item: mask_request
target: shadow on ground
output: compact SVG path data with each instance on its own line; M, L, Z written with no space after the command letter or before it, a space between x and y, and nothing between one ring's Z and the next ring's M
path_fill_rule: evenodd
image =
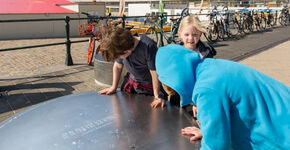
M94 81L93 66L82 66L82 67L66 70L56 72L43 75L25 78L20 78L10 79L0 83L0 89L1 93L0 102L0 114L16 110L30 106L49 100L66 95L83 92L90 91L95 91L101 88Z

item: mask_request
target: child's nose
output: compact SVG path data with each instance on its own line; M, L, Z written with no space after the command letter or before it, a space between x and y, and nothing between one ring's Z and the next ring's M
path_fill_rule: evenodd
M189 36L189 40L192 40L193 38L193 36Z

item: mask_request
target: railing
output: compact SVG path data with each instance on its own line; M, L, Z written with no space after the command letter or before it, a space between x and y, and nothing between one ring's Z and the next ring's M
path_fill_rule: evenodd
M90 18L85 17L75 18L71 18L68 16L64 17L66 18L60 18L40 19L27 19L7 20L0 20L0 23L4 23L21 22L27 22L46 21L65 21L66 41L62 42L45 44L37 45L26 46L20 47L8 48L0 49L0 52L5 51L17 50L21 49L34 48L39 47L52 46L66 44L66 53L65 64L68 66L73 65L73 61L71 55L71 44L74 43L86 42L89 40L85 40L71 41L70 38L70 21L73 20L86 20ZM126 19L129 18L145 18L149 16L127 16L123 15L122 17L111 16L110 19L116 19L121 18L122 20L122 27L124 28L126 24ZM165 15L162 13L154 16L161 18L159 19L162 20L163 20L164 17L172 17L176 16L177 17L181 15ZM108 17L99 17L97 18L101 20L108 19ZM163 22L161 21L160 24L161 28L163 28ZM197 15L210 15L208 14L194 14ZM160 32L160 36L162 37L163 36ZM163 40L163 38L159 38L162 40Z
M74 43L86 42L89 40L85 40L71 41L70 38L70 21L73 20L83 20L90 19L86 17L82 18L71 18L68 16L64 17L66 18L58 18L40 19L24 19L6 20L0 20L0 23L4 23L23 22L33 22L46 21L44 22L51 21L65 21L66 40L67 41L62 42L45 44L35 45L19 47L9 48L0 49L0 52L7 51L24 49L40 47L52 46L66 44L66 53L65 64L68 66L73 65L73 61L71 55L71 44ZM126 18L145 18L148 16L127 16L123 15L122 17L111 16L110 18L112 19L116 19L121 18L122 20L122 27L124 28L126 24ZM98 17L98 19L103 20L109 18L107 17ZM162 14L157 17L160 17L162 20L164 16L163 14ZM169 16L180 16L178 15L166 15Z

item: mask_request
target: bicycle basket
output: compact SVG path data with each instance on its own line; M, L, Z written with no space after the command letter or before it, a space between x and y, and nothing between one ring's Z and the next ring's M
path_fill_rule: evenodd
M95 23L89 24L83 23L81 24L80 24L78 28L78 32L80 36L84 36L93 34L93 30L96 30L94 28L98 25Z
M105 31L105 30L104 26L99 26L96 30L94 34L95 36L97 41L101 40L102 38L102 36Z

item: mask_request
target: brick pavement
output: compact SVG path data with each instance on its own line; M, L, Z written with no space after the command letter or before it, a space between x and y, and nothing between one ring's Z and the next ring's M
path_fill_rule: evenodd
M0 122L16 113L41 102L54 98L70 94L101 90L102 86L95 84L93 66L86 65L87 42L81 43L73 43L71 47L71 53L74 64L73 66L66 66L65 63L66 46L64 45L25 49L1 52L0 59L1 68L0 71L0 91L3 96L0 97ZM50 43L64 42L65 38L58 38L56 39L43 39L21 40L0 41L0 48L9 48L22 46L26 46ZM70 41L82 40L84 38L74 38Z
M97 91L104 87L102 87L94 83L94 74L92 66L81 66L70 69L67 69L46 74L23 78L19 78L5 82L0 83L1 90L6 90L1 93L6 94L0 98L0 121L2 121L8 117L26 108L47 100L58 97L70 94L85 92L90 91Z
M66 51L66 45L58 45L56 46L51 46L35 48L15 50L9 51L1 52L0 59L1 68L0 73L0 81L6 79L28 77L35 75L48 73L61 70L67 69L68 67L64 65L65 61ZM65 38L56 38L54 39L42 39L20 40L14 40L0 41L0 49L5 48L11 48L15 47L36 45L54 43L65 42ZM81 43L73 43L71 47L71 53L73 61L75 65L68 68L71 68L77 67L81 65L85 65L88 45L86 41ZM71 41L82 40L85 38L72 38Z
M65 52L65 45L19 50L13 51L1 52L0 59L1 68L0 71L0 87L1 93L5 95L0 97L0 122L16 113L41 102L54 98L65 95L83 92L96 91L105 88L94 83L94 74L93 67L85 64L86 60L87 42L82 43L76 43L72 44L72 55L75 65L71 66L64 66ZM290 84L290 62L288 54L289 54L290 41L287 41L264 52L241 61L241 62L259 70L281 81L289 86ZM0 48L11 47L23 46L21 43L28 45L39 44L50 42L61 42L66 39L42 39L40 40L28 40L6 41L0 41ZM217 48L218 54L224 53L226 47L220 48L222 49ZM229 41L230 45L236 41ZM71 39L75 41L79 39ZM241 39L239 42L243 42ZM232 56L227 57L232 58Z

